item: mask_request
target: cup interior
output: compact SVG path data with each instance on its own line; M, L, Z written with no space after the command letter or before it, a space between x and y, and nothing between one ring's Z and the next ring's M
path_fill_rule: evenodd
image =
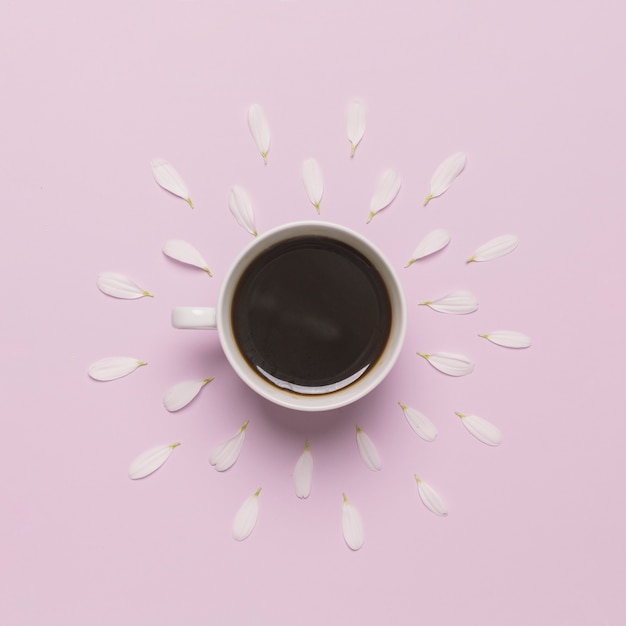
M380 250L360 234L339 225L318 221L312 222L299 222L278 227L260 236L241 252L231 267L222 284L217 307L217 326L221 344L228 360L241 379L256 392L270 401L292 409L307 411L322 411L338 408L353 402L367 394L383 380L396 361L402 346L406 330L406 304L400 283L392 266ZM249 265L263 252L276 244L301 236L319 236L334 239L353 248L367 258L381 276L386 286L391 306L391 323L388 339L381 355L365 374L344 388L326 393L312 395L300 393L272 384L252 368L240 350L233 331L231 309L234 295L240 278Z

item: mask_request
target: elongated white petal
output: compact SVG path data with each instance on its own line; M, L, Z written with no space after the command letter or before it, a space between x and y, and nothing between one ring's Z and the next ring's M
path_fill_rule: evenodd
M517 237L513 235L503 235L493 239L482 245L467 259L466 263L487 261L495 259L510 253L518 246L519 241Z
M310 494L312 484L313 470L313 458L310 449L309 441L307 440L305 444L305 449L299 458L294 468L293 476L295 489L296 494L298 498L307 498Z
M125 376L131 373L141 366L147 365L147 361L142 361L132 357L108 357L99 360L91 364L88 370L89 376L93 379L100 381L111 381Z
M245 438L245 433L249 420L246 420L240 429L231 438L219 445L211 452L209 460L210 464L214 466L217 471L224 471L230 468L237 460L241 451Z
M360 549L364 543L364 530L362 520L358 511L349 501L345 493L343 495L342 522L342 529L344 538L349 548L356 551Z
M427 234L418 245L412 254L406 266L407 268L417 260L432 254L447 246L451 239L450 234L444 229L436 229Z
M236 220L238 224L244 228L248 232L256 237L258 233L256 228L254 214L251 202L247 193L242 187L235 185L230 189L229 202L229 208Z
M232 533L234 539L238 541L245 540L252 532L257 522L259 511L259 507L258 498L262 488L259 488L255 493L247 498L237 512L233 520Z
M407 420L407 421L416 434L420 436L424 440L432 442L436 439L438 432L433 423L424 415L420 412L400 402L399 403Z
M438 312L449 314L468 314L474 312L478 309L478 302L476 297L470 293L459 291L455 291L438 299L421 302L418 304L427 306Z
M194 209L194 206L190 197L188 189L185 183L179 174L168 162L161 158L153 158L150 163L153 175L157 183L163 188L175 195L183 199Z
M481 337L487 339L493 343L502 346L510 348L526 348L531 346L531 338L521 332L504 330L500 330L478 335Z
M128 471L130 479L140 479L156 471L168 458L174 449L181 444L177 442L167 445L159 446L146 451L137 457L131 464Z
M310 201L316 209L319 214L320 212L320 205L323 194L323 176L321 168L318 162L313 158L309 158L302 163L302 173L305 190Z
M383 174L379 180L376 188L370 203L370 213L367 222L369 223L376 214L390 204L396 198L401 186L401 177L394 169L388 169Z
M372 471L379 471L381 468L381 462L379 454L374 444L368 435L357 425L356 428L356 434L357 446L362 460Z
M122 299L135 299L147 296L153 298L153 294L143 289L132 280L126 276L122 274L111 272L103 272L98 275L97 280L97 285L100 290L107 295Z
M263 111L259 104L254 104L249 107L248 118L249 128L256 145L263 159L265 164L267 164L267 157L270 146L270 131L268 122Z
M425 207L431 199L441 195L449 188L457 176L461 173L465 166L466 160L465 154L461 152L457 152L446 159L438 166L430 181L430 190L424 202Z
M364 103L356 98L348 105L347 124L347 133L351 146L351 157L353 157L357 147L364 135L366 124L366 111Z
M481 417L474 415L466 415L456 411L456 415L460 417L463 424L470 433L480 441L491 446L498 446L502 441L502 435L499 429L495 426Z
M447 375L458 377L469 374L474 370L474 365L466 356L442 352L429 354L418 352L418 355L424 358L436 369Z
M201 380L184 381L173 386L166 391L164 398L164 405L168 411L173 412L180 410L191 402L205 385L213 380L213 377Z
M448 514L447 507L437 492L428 484L416 475L415 478L417 483L419 495L423 503L430 511L439 516L445 516Z
M207 263L196 248L186 241L182 240L168 240L163 248L163 253L169 257L180 262L194 266L207 272L210 277L212 274Z

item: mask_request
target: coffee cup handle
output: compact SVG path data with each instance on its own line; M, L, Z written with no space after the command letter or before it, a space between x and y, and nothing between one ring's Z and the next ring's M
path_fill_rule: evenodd
M209 307L175 307L172 312L172 326L181 329L217 329L216 316L216 309Z

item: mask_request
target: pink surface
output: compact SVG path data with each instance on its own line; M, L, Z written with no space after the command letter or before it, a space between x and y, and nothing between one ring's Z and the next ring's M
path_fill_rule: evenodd
M282 626L323 624L610 625L622 623L625 550L623 373L624 249L624 8L619 2L366 2L249 0L232 2L5 2L0 22L2 237L2 450L0 622L12 626L267 624ZM299 177L301 162L311 155L319 160L327 180L321 218L354 228L383 248L399 270L410 307L406 345L393 374L371 396L349 408L323 415L302 415L274 407L252 395L228 368L215 335L173 330L168 321L173 305L212 304L231 259L250 238L227 211L228 188L241 183L253 198L259 231L290 221L316 218ZM432 172L442 159L459 149L468 153L468 166L447 194L422 207ZM126 273L155 294L155 298L122 302L99 293L94 278L105 269ZM99 384L87 378L87 366L98 358L124 354L150 363L122 380ZM157 155L174 163L190 187L196 210L154 184L148 162ZM415 354L417 350L462 352L476 360L476 372L459 380L443 376ZM141 482L127 479L128 465L142 450L176 440L182 444L159 471ZM470 316L444 316L417 305L454 289L476 292L481 310ZM394 204L365 225L375 181L388 166L400 171L404 184ZM237 430L249 418L243 454L232 470L220 475L207 463L210 449ZM171 415L162 406L164 390L180 380L216 376L190 407ZM246 112L252 101L262 103L273 131L269 163L264 166L247 129ZM346 492L365 520L364 549L351 553L341 536L341 492ZM517 251L490 264L463 263L481 242L510 231L521 238ZM170 238L189 239L205 256L216 277L175 263L160 252ZM258 527L244 543L234 542L229 531L237 507L261 485ZM290 474L308 436L316 462L313 492L306 502L295 498ZM503 445L491 449L471 437L454 414L455 410L483 415L503 430ZM352 161L345 133L346 104L357 95L368 105L368 130ZM453 240L445 251L406 270L402 267L423 235L437 226L449 229ZM412 433L396 403L400 400L426 413L440 430L436 443L426 443ZM476 337L498 327L523 331L534 339L531 349L511 352ZM449 505L449 516L441 520L426 510L417 496L415 472L437 489ZM370 472L357 455L356 422L374 439L384 463L381 473Z

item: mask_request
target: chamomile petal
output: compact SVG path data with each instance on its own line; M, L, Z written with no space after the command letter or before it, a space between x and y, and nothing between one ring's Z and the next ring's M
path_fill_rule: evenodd
M342 519L342 529L344 538L349 548L354 551L358 550L363 546L365 538L364 533L364 529L362 519L358 511L350 502L344 492L343 496Z
M305 441L305 448L295 465L293 475L295 490L297 497L303 499L308 497L311 491L314 465L309 441Z
M148 450L139 455L131 464L128 471L129 477L134 480L146 477L162 466L169 457L173 450L180 445L179 441L171 444L156 447Z
M477 439L486 445L497 446L501 443L503 438L500 430L490 422L479 416L471 414L467 415L457 411L456 414L461 420L466 429Z
M175 195L183 199L194 209L194 206L189 194L187 186L180 175L173 166L162 158L153 158L150 163L153 175L156 182L163 188Z
M257 491L246 499L238 510L233 520L232 531L233 538L238 541L242 541L249 537L256 525L259 513L259 496L261 489L260 487Z
M232 467L239 457L245 439L245 435L249 420L246 420L240 429L230 438L214 448L210 455L209 462L218 471L222 472Z
M418 352L418 355L426 359L434 368L447 375L455 377L463 376L471 373L474 369L474 364L466 357L462 355L444 352L426 353Z
M133 357L122 356L120 357L107 357L99 360L93 363L89 366L88 373L92 379L100 381L109 381L121 378L133 372L138 368L142 366L147 365L146 361L139 360Z
M368 468L374 471L380 471L382 465L380 457L376 447L370 437L357 425L356 428L356 438L358 450L362 460Z
M102 272L97 277L96 281L98 289L107 295L120 299L136 299L144 297L153 297L152 294L141 287L133 280L126 275L114 272Z
M180 382L169 388L166 392L164 398L164 404L167 410L171 412L177 411L188 405L199 393L204 386L213 380L213 377L200 380L193 380Z

